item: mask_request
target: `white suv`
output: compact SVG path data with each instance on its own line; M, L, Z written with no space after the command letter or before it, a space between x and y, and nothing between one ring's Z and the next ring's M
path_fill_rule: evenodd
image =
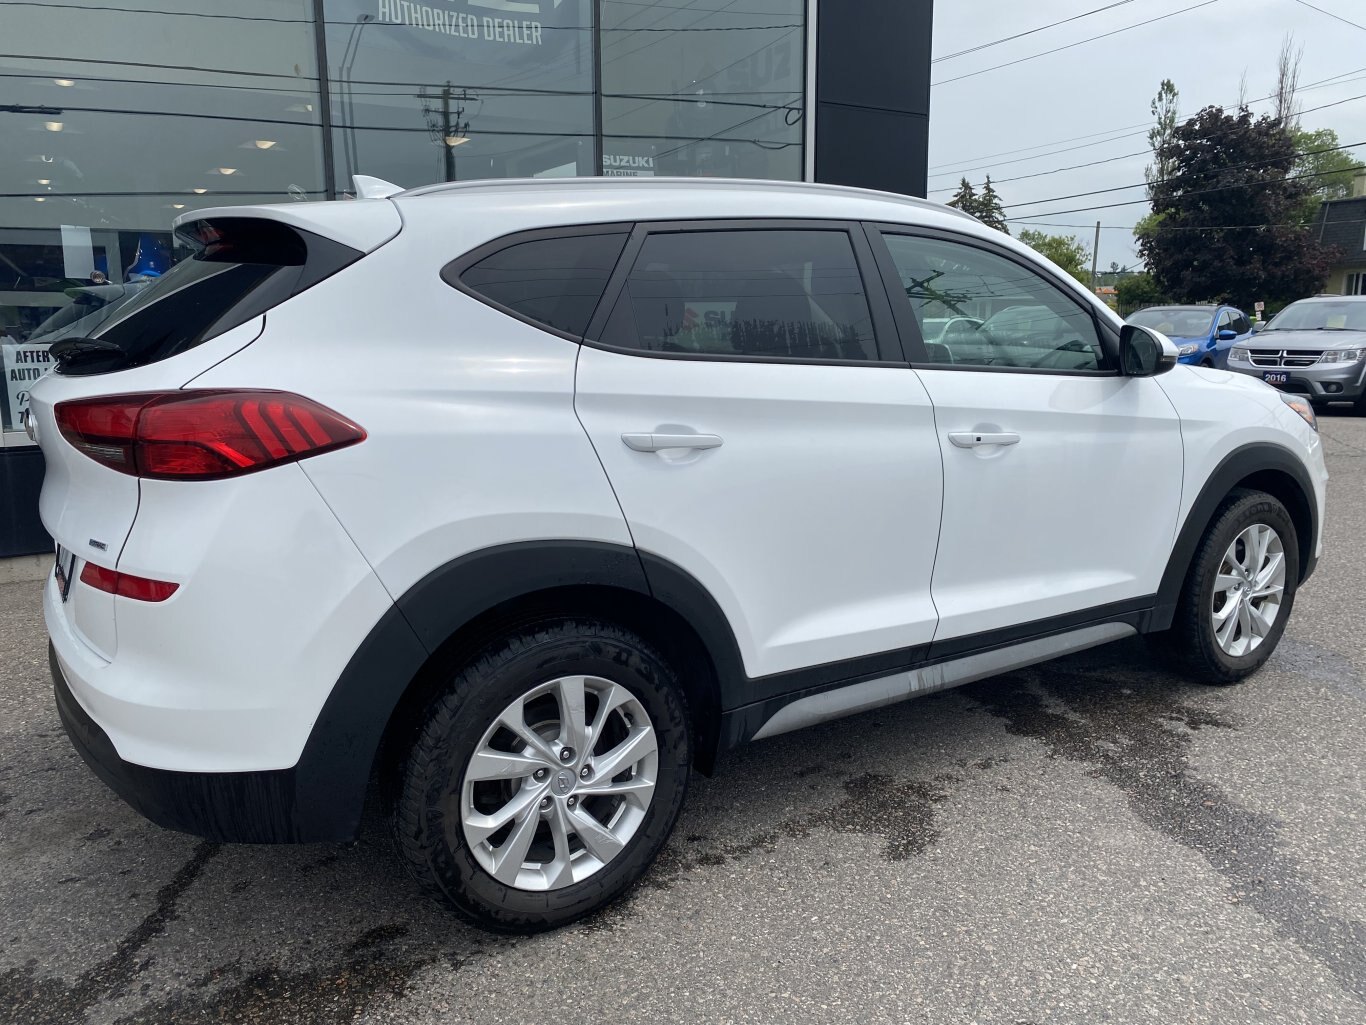
M42 519L60 547L45 599L58 707L74 744L99 777L154 822L224 841L340 841L355 835L370 778L379 777L401 851L418 879L465 914L492 929L531 930L567 923L620 894L646 870L674 826L690 775L733 746L1139 633L1156 634L1198 680L1232 683L1268 659L1319 553L1325 470L1310 408L1242 376L1181 366L1168 339L1121 322L1070 278L1010 238L935 203L827 186L754 182L590 179L455 184L348 202L204 210L178 222L178 236L194 253L86 338L58 342L59 370L33 387L30 426L47 457Z

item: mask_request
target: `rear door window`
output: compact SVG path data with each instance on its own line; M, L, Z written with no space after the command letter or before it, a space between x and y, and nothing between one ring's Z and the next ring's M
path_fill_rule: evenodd
M749 228L737 230L660 231L646 236L600 338L602 343L624 349L666 354L748 359L800 359L843 362L879 360L872 319L853 245L846 230Z
M443 271L443 279L489 304L532 323L577 339L583 335L629 234L624 230L511 240L475 252L472 263L469 257L454 262Z

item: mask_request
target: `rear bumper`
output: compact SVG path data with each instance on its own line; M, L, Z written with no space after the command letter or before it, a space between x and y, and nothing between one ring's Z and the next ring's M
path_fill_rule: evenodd
M144 817L161 826L221 842L274 843L344 841L353 837L358 823L359 804L355 794L340 786L337 793L327 793L325 787L300 787L297 769L229 773L185 772L151 768L122 760L107 735L77 701L66 681L54 648L48 647L57 710L64 728L78 754L104 783Z

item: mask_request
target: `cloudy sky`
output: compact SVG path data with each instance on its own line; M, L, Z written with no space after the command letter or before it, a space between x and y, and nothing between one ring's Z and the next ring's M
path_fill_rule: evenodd
M1030 4L997 0L937 0L935 11L929 183L931 198L946 200L963 175L978 184L990 172L1012 218L1044 215L1010 222L1013 231L1030 221L1053 233L1082 235L1089 246L1097 219L1102 223L1100 267L1136 262L1130 227L1148 208L1142 203L1082 211L1076 208L1143 200L1142 187L1079 199L1039 202L1057 197L1142 183L1147 159L1145 129L1152 121L1148 105L1164 77L1178 86L1183 118L1210 104L1235 105L1244 71L1249 101L1268 96L1275 86L1277 56L1284 36L1291 31L1304 50L1300 79L1303 127L1336 129L1342 143L1366 143L1366 31L1330 17L1332 13L1366 26L1366 3L1361 0L1310 0L1323 14L1296 0L1137 0L971 54L949 58L960 51L1106 6L1115 0L1034 0ZM1269 101L1250 103L1255 114L1270 110ZM1366 144L1349 152L1366 161ZM1014 60L1021 63L973 74ZM1075 43L1057 53L1033 56ZM1111 31L1113 36L1081 42Z

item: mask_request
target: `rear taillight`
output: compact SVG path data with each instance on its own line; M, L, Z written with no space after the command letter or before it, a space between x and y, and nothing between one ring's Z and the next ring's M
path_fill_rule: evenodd
M58 402L53 413L62 435L79 451L113 470L141 477L170 480L210 480L230 477L313 456L362 441L367 436L360 426L310 399L284 392L232 390L204 390L126 394Z
M114 595L149 602L160 602L166 600L177 590L179 585L173 582L158 581L101 567L87 561L80 577L82 583Z

